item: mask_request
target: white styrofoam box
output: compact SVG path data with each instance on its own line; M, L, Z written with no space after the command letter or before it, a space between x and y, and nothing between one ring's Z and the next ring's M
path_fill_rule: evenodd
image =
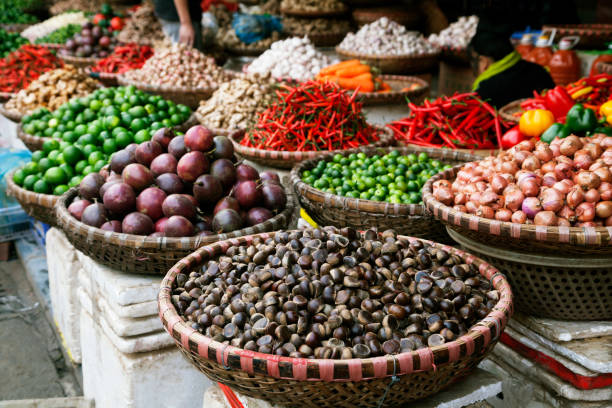
M154 301L156 302L161 282L164 277L155 275L126 274L112 269L96 262L82 253L76 254L81 262L82 267L90 278L91 285L85 289L90 293L97 290L104 295L109 302L124 306ZM157 313L157 307L153 313Z
M158 315L138 318L125 318L117 316L108 305L108 301L102 296L91 297L86 293L84 289L80 288L77 291L82 307L86 307L87 311L93 316L102 315L111 325L111 329L120 337L136 336L156 332L163 330L163 326ZM92 303L94 298L97 304Z
M81 362L79 318L79 302L76 296L78 285L78 272L80 264L77 258L75 249L60 230L52 227L46 234L46 251L48 275L53 318L60 332L68 354L73 361L77 363Z
M608 336L612 336L612 321L562 321L526 315L519 313L515 313L511 320L515 321L553 342L568 342L574 340Z
M80 316L83 360L82 364L84 397L95 399L96 408L130 408L153 407L176 408L200 408L204 392L212 383L190 363L174 345L163 349L150 352L126 354L117 349L106 334L104 329L94 321L86 310L82 307Z
M81 287L77 292L78 297L81 304L81 308L88 312L101 327L116 348L123 353L127 354L149 352L166 348L174 344L173 338L162 329L134 336L122 336L118 335L114 327L115 323L107 317L107 315L101 312L99 308L94 310L92 300Z

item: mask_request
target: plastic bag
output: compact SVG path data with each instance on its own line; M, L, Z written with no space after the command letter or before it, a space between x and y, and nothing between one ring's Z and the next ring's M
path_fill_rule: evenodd
M272 32L282 30L282 25L279 17L268 15L260 15L242 14L238 13L233 16L232 27L240 40L247 45L271 36Z

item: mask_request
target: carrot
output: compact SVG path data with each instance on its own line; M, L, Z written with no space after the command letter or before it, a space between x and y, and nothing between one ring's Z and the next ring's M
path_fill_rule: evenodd
M351 79L362 80L368 80L373 81L373 77L371 73L367 72L369 73L364 73L357 76L351 78Z
M348 78L350 78L358 76L362 74L369 73L371 72L369 66L365 65L359 65L355 66L351 66L343 69L338 70L336 73L339 77Z
M327 76L322 76L317 78L318 81L321 82L332 82L337 83L338 79L338 77L333 75L325 75Z
M384 93L385 92L390 92L391 90L391 89L390 85L385 82L381 81L380 82L380 87L378 92Z
M370 79L364 78L366 79L358 79L358 77L352 78L346 78L338 77L338 85L345 89L355 89L359 88L360 92L370 92L374 91L374 82Z
M356 66L361 64L360 60L354 59L353 60L349 60L345 61L332 65L323 68L319 71L318 75L328 75L336 73L338 70L350 67L351 66Z

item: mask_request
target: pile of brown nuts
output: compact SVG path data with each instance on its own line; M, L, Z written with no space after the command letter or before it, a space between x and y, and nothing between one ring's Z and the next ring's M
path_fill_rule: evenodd
M94 91L98 88L99 83L74 67L75 66L67 65L65 67L46 72L31 83L27 88L20 91L6 103L6 109L13 110L26 114L40 108L46 108L52 111L56 109L74 97L82 97Z
M451 341L466 333L469 328L487 315L499 299L499 292L480 274L475 266L465 263L460 257L420 241L411 242L389 229L381 234L369 229L363 236L349 228L325 227L313 230L278 232L270 239L255 238L250 246L230 247L225 254L207 263L201 270L177 275L171 301L191 327L214 340L252 351L301 358L347 359L371 357L410 351Z
M154 45L158 42L162 41L166 38L161 25L155 14L154 9L152 4L146 2L133 13L132 17L127 19L125 25L117 37L120 42L125 43L137 43L143 45Z
M347 9L346 5L341 0L282 0L281 5L281 10L300 12L340 12Z
M276 82L269 75L265 76L241 74L240 77L224 83L214 92L210 99L200 102L200 106L197 111L198 118L204 126L214 129L236 130L245 129L254 124L259 113L264 111L276 98L275 93L277 87Z

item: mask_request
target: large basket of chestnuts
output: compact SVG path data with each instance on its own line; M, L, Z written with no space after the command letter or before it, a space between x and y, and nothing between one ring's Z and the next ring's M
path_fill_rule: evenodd
M158 299L160 319L182 352L210 379L228 385L240 393L283 405L310 407L347 407L398 406L436 393L470 372L495 345L512 313L512 293L504 276L483 261L456 249L420 239L396 235L391 229L380 234L373 230L360 233L348 228L325 227L321 229L258 234L222 241L199 249L176 264L163 279Z

